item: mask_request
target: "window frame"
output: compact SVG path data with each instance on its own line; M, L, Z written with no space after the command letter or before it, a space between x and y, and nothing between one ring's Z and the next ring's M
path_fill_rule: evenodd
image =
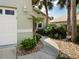
M15 15L15 10L11 10L5 9L5 15Z
M0 15L4 14L3 13L3 9L0 9Z
M43 23L41 22L37 24L37 28L40 29L44 28L43 27ZM41 24L41 27L39 27L39 24Z

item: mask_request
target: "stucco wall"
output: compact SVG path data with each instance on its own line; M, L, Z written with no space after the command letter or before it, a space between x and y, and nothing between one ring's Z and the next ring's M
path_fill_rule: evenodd
M17 1L16 3L16 1L18 0L0 0L0 7L1 5L4 6L16 6Z
M18 33L17 38L18 36L18 41L19 43L22 39L27 38L32 36L32 20L28 18L32 18L31 17L30 15L32 14L32 4L31 0L16 0L18 1L17 4L17 23L18 29ZM24 7L26 7L26 11L24 13Z

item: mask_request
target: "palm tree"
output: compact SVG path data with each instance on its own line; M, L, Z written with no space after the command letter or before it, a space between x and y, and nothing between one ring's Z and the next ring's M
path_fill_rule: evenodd
M44 5L45 9L46 15L46 28L48 24L48 9L52 9L53 8L53 4L52 1L54 0L40 0L38 6L39 9L42 9Z
M77 35L77 25L76 12L76 0L71 0L71 23L72 27L71 25L72 32L71 30L72 33L71 36L71 40L74 41L75 41L75 39Z
M72 24L71 23L71 15L70 17L71 13L71 0L59 0L58 3L58 4L62 9L66 4L67 8L67 26L68 36L70 36L72 31L71 30L71 25L74 25ZM75 8L79 2L79 0L76 0L76 5Z
M71 26L70 21L71 23L70 18L70 12L71 4L70 6L71 2L70 0L59 0L58 3L58 5L62 8L60 9L64 8L65 5L67 8L67 33L68 31L67 35L70 36L71 34Z

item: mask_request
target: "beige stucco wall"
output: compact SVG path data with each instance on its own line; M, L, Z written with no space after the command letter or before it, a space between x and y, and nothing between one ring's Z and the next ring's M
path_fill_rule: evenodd
M18 0L0 0L0 6L16 6L17 2L16 1Z
M17 26L18 30L18 33L17 38L18 36L18 41L19 43L22 39L27 38L32 36L32 20L28 18L31 18L30 14L31 16L32 13L32 4L31 0L16 0L18 1L17 4L17 24L18 28ZM26 10L25 8L26 11L24 11L24 7L26 7Z

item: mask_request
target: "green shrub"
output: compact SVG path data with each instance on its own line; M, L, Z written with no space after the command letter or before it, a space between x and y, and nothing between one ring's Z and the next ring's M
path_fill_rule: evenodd
M77 32L79 35L79 25L77 25Z
M61 28L62 26L63 28L67 33L67 25L65 24L61 24Z
M75 43L79 44L79 35L78 35L75 40Z
M45 32L44 29L37 29L39 30L35 31L41 35L45 36Z
M50 29L50 34L48 36L55 39L62 39L66 38L67 33L66 35L67 29L66 31L67 27L64 25L55 25L55 27L52 27L51 31Z
M50 24L47 26L48 27L44 29L44 30L46 36L50 36L51 33L54 33L54 28L57 26L54 24Z
M48 27L37 31L37 33L41 34L42 35L50 37L56 39L62 39L66 38L67 33L66 35L67 30L67 26L65 25L60 24L56 25L54 24L50 24L47 26Z
M40 41L41 35L40 34L36 34L34 37L38 43Z
M40 29L36 31L38 33L44 36L48 36L50 33L51 35L51 33L54 29L56 26L55 24L49 24L46 28Z
M21 44L20 42L20 47L24 49L31 49L35 47L37 42L35 41L37 40L29 38L27 39L22 40Z

